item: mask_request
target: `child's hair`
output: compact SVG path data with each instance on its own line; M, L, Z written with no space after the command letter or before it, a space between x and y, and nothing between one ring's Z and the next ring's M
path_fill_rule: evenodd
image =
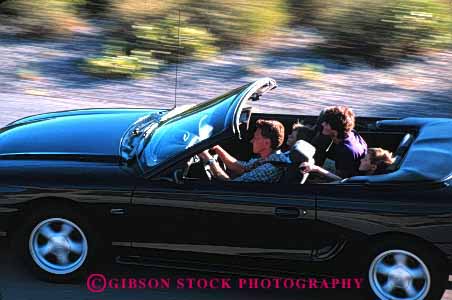
M312 127L305 125L304 125L298 121L292 125L292 131L297 130L297 135L296 140L304 140L310 143L313 138L315 133L315 131Z
M380 174L385 173L386 169L390 165L394 162L394 157L393 159L392 154L390 151L380 148L368 148L367 152L369 156L371 163L377 166L377 167L374 173L376 174Z

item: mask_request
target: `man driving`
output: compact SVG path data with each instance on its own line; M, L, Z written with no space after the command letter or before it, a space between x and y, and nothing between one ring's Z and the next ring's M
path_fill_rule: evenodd
M229 180L243 182L256 182L269 183L278 182L284 171L283 168L276 166L270 162L278 162L289 163L291 162L287 154L282 153L278 150L284 141L284 128L283 124L275 120L265 120L261 119L256 121L256 129L251 142L253 146L253 153L258 154L259 158L252 159L246 162L237 160L222 148L217 145L212 148L230 170L240 176L233 179L222 169L218 163L207 150L204 151L198 155L204 162L209 164L214 177L220 180Z

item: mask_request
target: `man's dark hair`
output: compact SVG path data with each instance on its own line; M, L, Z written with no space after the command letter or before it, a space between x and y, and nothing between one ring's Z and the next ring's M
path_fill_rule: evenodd
M333 130L337 130L339 139L344 139L348 134L355 126L355 116L353 112L350 108L342 106L337 106L333 107L327 109L324 113L323 117L323 121L329 124Z
M260 128L263 137L268 138L271 140L271 148L274 150L278 149L282 144L284 140L284 128L283 124L278 121L274 120L266 120L260 119L256 121L256 130Z

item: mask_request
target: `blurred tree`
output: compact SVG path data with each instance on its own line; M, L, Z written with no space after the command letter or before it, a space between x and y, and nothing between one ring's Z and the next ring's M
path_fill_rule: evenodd
M117 52L106 50L101 57L87 59L84 70L92 71L97 68L92 64L114 60L116 56L130 56L138 59L138 64L143 64L139 72L148 70L150 65L153 69L168 62L175 62L179 51L182 59L208 59L217 54L221 50L240 47L244 45L250 46L266 42L265 37L288 24L289 16L285 0L269 0L253 1L235 0L229 1L207 0L197 1L193 0L151 1L129 0L113 0L110 12L110 18L118 20L120 25L113 32L106 49L115 48ZM180 31L178 25L178 12L179 8L182 14ZM177 48L179 31L181 47ZM152 65L145 62L153 61ZM116 68L114 63L111 67Z
M2 17L0 16L1 23L14 28L13 33L20 35L39 37L45 37L63 35L68 35L86 26L85 22L78 14L79 7L85 4L85 0L35 0L31 1L27 0L11 0L0 3L0 14L5 15Z
M146 74L176 60L179 51L183 60L192 59L208 59L227 49L239 48L264 50L269 37L281 30L287 30L296 25L315 27L326 40L316 48L320 53L349 62L360 60L376 66L385 66L395 63L408 56L436 51L452 45L452 3L447 0L292 0L81 0L0 0L0 24L9 25L15 33L37 37L66 36L78 31L90 23L102 26L105 40L102 52L85 59L81 66L84 71L102 76L133 76ZM180 29L178 25L178 10L182 15ZM108 22L95 22L100 19ZM179 48L179 31L181 48Z
M355 0L351 1L345 0L317 1L309 0L311 10L300 14L298 21L302 24L308 24L316 27L326 39L326 43L319 45L318 49L324 54L350 62L359 59L363 59L369 64L380 67L393 64L408 56L420 54L450 46L452 42L452 5L447 4L445 0L405 0L401 1L383 0L376 1L372 0Z
M89 17L92 18L108 17L105 13L110 10L112 0L85 0L86 2L84 6L83 4L83 9L85 9Z

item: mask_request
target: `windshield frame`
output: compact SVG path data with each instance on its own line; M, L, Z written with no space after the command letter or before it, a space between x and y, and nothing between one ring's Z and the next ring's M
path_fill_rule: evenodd
M276 82L270 78L262 78L234 89L220 96L193 106L189 106L188 108L176 113L173 110L162 116L156 128L144 139L141 149L137 156L138 165L140 166L141 171L146 178L150 178L172 165L187 157L194 156L201 147L208 147L212 141L225 138L224 134L227 132L232 136L239 133L238 122L238 116L245 103L250 99L254 101L258 100L261 95L277 87ZM193 144L188 147L153 165L149 166L144 159L146 149L151 143L156 132L166 126L170 126L177 121L207 110L218 105L222 105L225 101L230 104L224 110L222 129L215 132L215 134L209 136L205 139Z
M220 105L226 101L230 103L225 110L226 114L221 122L223 122L223 128L210 137L219 136L229 128L230 121L228 120L229 112L233 106L237 103L237 97L240 97L249 87L253 83L249 83L210 100L209 101L200 103L196 105L187 105L181 110L182 107L176 108L163 115L154 129L145 136L142 139L139 153L137 153L137 161L139 167L144 174L147 174L160 165L165 163L165 160L159 162L154 165L148 165L145 158L145 149L149 146L158 130L163 130L164 126L168 126L188 117L193 116L216 106ZM184 149L180 152L177 152L172 155L167 160L169 160L180 155L180 153L188 149ZM152 126L156 123L148 125ZM148 131L147 128L143 131Z

